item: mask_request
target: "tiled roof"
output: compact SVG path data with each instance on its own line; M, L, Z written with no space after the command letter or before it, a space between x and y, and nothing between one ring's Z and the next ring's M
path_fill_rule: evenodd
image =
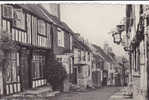
M22 8L27 10L28 11L41 18L49 22L52 22L58 26L71 33L71 34L74 33L65 22L63 22L58 18L56 16L52 15L44 8L39 4L15 4L18 6Z
M81 41L77 39L74 35L75 34L71 28L64 22L60 20L60 19L55 16L51 15L46 9L41 6L39 7L53 20L56 24L57 25L59 26L70 33L71 35L72 33L73 39L74 37L76 42L77 40L77 45L75 44L73 45L82 49L84 48L88 51L91 51L89 47ZM74 43L76 43L75 41ZM80 46L77 46L78 45Z
M101 55L102 56L103 56L106 61L111 62L112 62L112 59L105 53L101 47L94 44L91 45L97 49L97 50Z
M95 56L95 61L98 62L105 60L100 56L96 54L93 54L94 58Z
M48 16L56 25L71 33L71 34L74 33L71 29L65 22L61 21L58 17L51 14L44 8L40 5L39 6Z
M63 22L57 17L53 15L52 15L44 8L39 4L15 4L22 8L27 10L37 16L49 22L51 22L55 24L63 29L67 31L71 34L72 34L73 38L75 38L75 41L78 41L74 43L76 43L78 44L74 46L80 45L79 46L79 48L84 49L91 52L91 49L85 44L74 36L74 33L70 27L64 22Z
M35 15L49 22L51 22L49 19L44 13L38 5L39 4L15 4L18 6L24 9L25 9Z
M82 49L87 51L92 52L89 46L88 46L77 38L78 37L73 36L73 46L77 48Z

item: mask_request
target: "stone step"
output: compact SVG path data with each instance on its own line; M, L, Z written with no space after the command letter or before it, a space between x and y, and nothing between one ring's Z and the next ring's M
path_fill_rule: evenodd
M48 86L43 86L45 87L42 87L34 89L30 89L20 93L19 93L12 95L16 97L19 96L38 96L46 94L52 92L52 88Z
M50 87L46 86L47 87L37 88L36 90L32 89L34 90L28 90L25 92L25 96L27 94L35 94L33 95L43 94L47 92L52 92L52 89Z

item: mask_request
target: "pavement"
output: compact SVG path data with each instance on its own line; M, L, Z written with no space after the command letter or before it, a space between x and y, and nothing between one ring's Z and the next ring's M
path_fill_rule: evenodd
M119 91L115 92L108 100L134 100L131 96L127 95L123 95L127 93L126 87L124 88L123 86Z
M119 91L119 88L121 87L101 87L103 88L94 89L96 90L91 90L80 92L75 92L67 93L63 93L58 96L55 97L49 100L108 100L110 96L114 94L115 92Z
M64 92L60 93L57 91L52 92L48 92L47 94L42 95L38 95L39 92L27 92L23 95L19 94L21 95L16 95L10 96L6 98L1 98L0 100L124 100L122 99L114 99L114 95L116 95L117 94L118 96L118 93L121 89L121 87L104 87L100 88L91 90L80 91L72 92ZM46 89L45 90L46 92ZM109 99L110 98L112 99Z

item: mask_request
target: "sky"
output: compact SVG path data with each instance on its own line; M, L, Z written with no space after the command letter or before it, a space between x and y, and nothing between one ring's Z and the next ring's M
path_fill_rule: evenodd
M117 55L121 56L126 54L124 51L122 46L118 45L113 43L113 39L111 34L109 34L110 31L114 29L117 24L120 24L121 20L125 17L125 5L114 5L92 4L61 4L60 8L61 16L61 20L67 23L70 27L75 33L80 33L84 38L89 40L89 42L96 44L102 47L102 49L105 42L109 44L112 48L114 53Z

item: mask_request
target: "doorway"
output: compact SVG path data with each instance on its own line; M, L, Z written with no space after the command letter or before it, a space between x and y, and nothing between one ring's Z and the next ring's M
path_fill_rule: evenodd
M77 84L77 71L78 73L77 68L73 68L73 77L74 75L73 83L76 84Z
M29 60L30 58L29 50L25 49L27 48L22 48L24 49L21 49L20 56L20 60L21 72L20 70L21 77L21 81L22 89L23 91L31 88L31 66L28 65L30 65L30 61L32 60Z

